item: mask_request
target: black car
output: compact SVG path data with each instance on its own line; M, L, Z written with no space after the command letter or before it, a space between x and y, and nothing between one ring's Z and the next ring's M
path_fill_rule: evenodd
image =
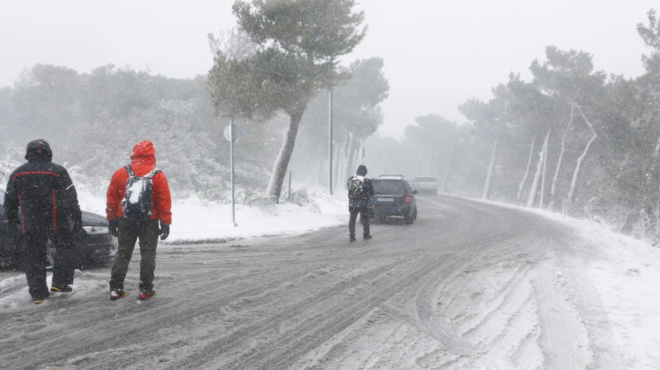
M380 222L384 221L387 217L394 217L403 218L406 223L412 224L417 217L417 209L415 195L417 191L412 189L408 182L402 178L386 177L379 178L371 180L374 188L374 203L375 201L374 215L375 219Z
M109 228L107 220L101 215L83 211L82 215L83 229L74 238L75 247L77 251L76 255L78 259L75 264L79 268L83 268L94 265L100 265L109 263L116 256L117 246L116 238L109 234ZM0 267L18 267L18 254L14 241L17 235L12 235L12 231L8 226L3 204L4 200L5 192L0 189ZM56 250L49 240L48 245L48 262L52 267L53 257L56 252Z

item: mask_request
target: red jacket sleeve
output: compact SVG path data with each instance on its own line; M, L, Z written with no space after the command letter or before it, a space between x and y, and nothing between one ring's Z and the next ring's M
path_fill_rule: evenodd
M109 185L106 196L106 216L109 221L121 217L121 201L124 195L125 187L125 183L128 175L124 169L121 168L114 172Z
M169 186L165 175L161 171L153 177L153 192L152 197L154 210L153 215L157 218L164 224L171 224L172 220L171 205L171 199Z

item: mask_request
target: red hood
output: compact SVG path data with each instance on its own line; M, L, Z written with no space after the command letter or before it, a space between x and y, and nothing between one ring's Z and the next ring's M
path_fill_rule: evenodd
M151 141L147 140L138 143L134 145L133 149L130 155L131 163L134 164L150 166L155 166L156 162L155 154L155 150Z

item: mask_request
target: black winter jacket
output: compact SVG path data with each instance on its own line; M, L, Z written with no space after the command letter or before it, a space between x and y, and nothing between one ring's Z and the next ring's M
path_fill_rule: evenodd
M27 162L16 169L11 175L8 182L4 203L6 217L11 224L18 225L22 233L31 232L68 231L73 229L75 223L82 225L82 216L77 197L77 193L68 173L64 167L51 162L52 153L46 143L46 150L30 151L30 145L26 156Z

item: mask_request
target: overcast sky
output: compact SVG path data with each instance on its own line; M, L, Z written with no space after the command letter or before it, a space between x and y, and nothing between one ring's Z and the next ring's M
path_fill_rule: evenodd
M488 101L491 88L507 81L509 72L519 73L529 81L528 68L534 59L544 60L545 47L552 44L563 50L578 49L592 54L596 70L635 78L644 72L641 61L642 54L649 53L636 31L637 23L646 23L648 9L660 8L657 0L358 0L358 9L364 9L369 28L367 36L351 55L344 58L346 65L357 58L382 57L385 62L384 73L390 84L390 97L383 104L385 119L379 133L399 139L406 125L414 124L416 117L437 114L459 123L465 122L456 106L474 97ZM97 67L110 64L177 78L188 78L207 73L213 63L206 34L229 30L236 22L231 10L234 0L196 0L192 1L164 0L93 0L32 0L28 1L3 1L0 7L0 87L11 86L23 70L39 63L65 66L86 74Z

